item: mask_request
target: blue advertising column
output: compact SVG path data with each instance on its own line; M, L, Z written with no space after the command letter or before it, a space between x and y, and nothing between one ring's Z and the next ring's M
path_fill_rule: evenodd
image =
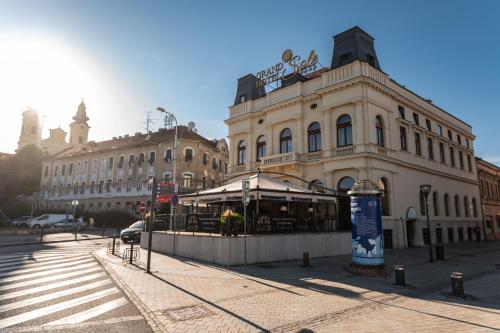
M357 265L366 266L379 266L384 265L382 221L381 216L381 206L380 193L377 186L369 180L359 180L351 189L348 193L351 197L352 246L352 263Z

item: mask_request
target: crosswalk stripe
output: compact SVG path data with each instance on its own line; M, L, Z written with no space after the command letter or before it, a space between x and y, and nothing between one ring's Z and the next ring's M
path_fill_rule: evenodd
M92 272L102 270L101 268L96 266L85 270L77 271L64 274L55 275L53 276L49 276L35 280L31 280L0 286L0 291L13 289L23 287L30 285L42 283L50 281L58 280L70 277L81 275Z
M113 288L107 289L102 291L81 297L63 302L55 304L42 308L38 309L0 320L0 329L4 328L41 317L60 311L87 303L119 292L117 288Z
M37 287L13 292L0 295L0 301L1 301L18 297L36 293L58 288L68 286L70 285L88 281L105 276L106 276L106 273L102 272L101 273L97 273L89 275L74 279L66 280L62 281Z
M60 263L65 262L72 261L90 256L90 254L84 254L86 255L81 255L73 257L73 256L69 258L65 257L63 258L65 259L52 259L36 261L26 261L11 263L0 268L0 272L15 269L15 267L21 266L26 267L32 267L54 263Z
M126 299L123 296L122 298L116 299L103 304L93 308L70 316L57 320L50 322L44 325L45 326L61 325L74 324L80 323L92 318L113 310L124 305L128 303Z
M89 284L60 291L55 292L37 297L32 298L0 306L0 313L31 305L51 300L73 294L97 288L111 283L111 280L107 279L106 280L102 280Z
M65 258L73 256L75 254L67 254L63 255L59 254L60 255L53 254L55 255L38 256L34 257L32 256L28 256L24 257L5 260L0 263L0 267L8 266L9 265L13 263L22 262L37 262L38 260L49 259L54 259L57 257L61 258ZM87 253L83 253L81 254L85 254Z
M0 278L0 283L12 282L13 281L22 280L35 277L58 273L67 271L69 269L67 268L60 268L56 269L50 270L45 271L28 274L27 274L5 278ZM85 264L74 266L71 267L72 270L85 268L98 265L98 263L94 261L93 262Z
M84 258L80 257L79 259L73 258L75 259L68 262L58 263L53 264L47 263L42 267L30 267L25 269L21 269L13 270L10 267L10 271L6 272L2 272L1 273L2 269L0 269L0 277L5 276L7 276L17 274L23 274L29 272L33 272L50 269L69 266L83 263L91 261L95 260L94 259L94 258L86 256L88 258L82 257Z

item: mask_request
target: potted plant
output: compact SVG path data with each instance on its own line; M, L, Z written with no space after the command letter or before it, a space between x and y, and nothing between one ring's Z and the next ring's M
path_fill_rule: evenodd
M228 236L232 235L237 236L241 228L243 221L243 216L237 212L233 212L230 210L226 210L221 217L221 228L220 228L222 236Z

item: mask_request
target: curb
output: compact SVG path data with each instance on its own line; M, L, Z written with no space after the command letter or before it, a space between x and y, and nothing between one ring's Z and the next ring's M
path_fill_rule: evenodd
M118 276L106 261L95 252L100 250L96 250L91 252L92 256L98 261L108 274L122 290L132 302L136 307L145 319L150 327L154 332L167 332L164 326L152 311L147 308L147 307L137 295L123 280L119 275Z

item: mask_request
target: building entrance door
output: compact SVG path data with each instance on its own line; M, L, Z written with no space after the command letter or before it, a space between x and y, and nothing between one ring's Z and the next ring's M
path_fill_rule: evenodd
M408 247L413 247L414 245L414 237L415 229L414 231L415 225L414 221L406 221L407 240Z

